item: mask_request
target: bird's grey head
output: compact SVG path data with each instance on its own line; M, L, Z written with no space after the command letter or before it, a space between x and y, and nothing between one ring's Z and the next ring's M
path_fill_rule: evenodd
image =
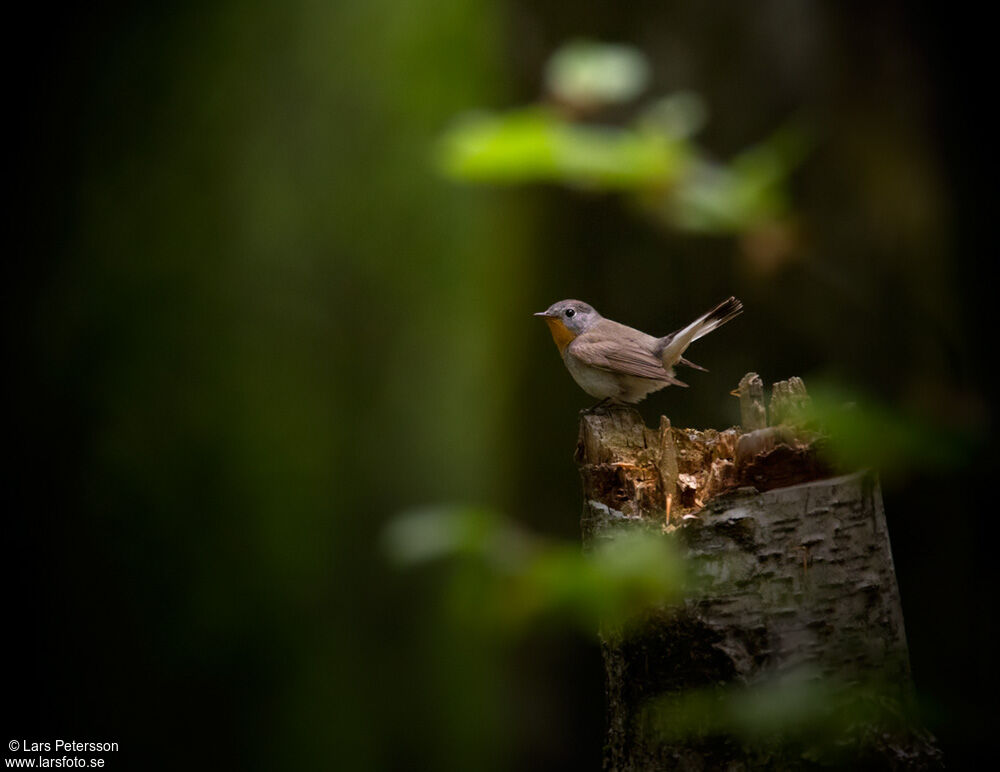
M602 318L598 312L588 304L579 300L569 299L556 302L543 312L536 313L535 316L544 317L549 323L551 329L559 322L574 336L581 334L587 330L591 325Z

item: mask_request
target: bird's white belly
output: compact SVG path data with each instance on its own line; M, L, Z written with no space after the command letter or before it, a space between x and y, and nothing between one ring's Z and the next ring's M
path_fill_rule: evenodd
M611 397L618 397L621 391L620 376L613 373L595 368L582 363L569 353L563 358L567 368L576 383L590 396L600 399Z
M611 372L586 365L567 352L564 361L569 372L578 385L589 395L599 399L612 398L618 401L628 403L636 403L642 400L649 394L666 386L665 382Z

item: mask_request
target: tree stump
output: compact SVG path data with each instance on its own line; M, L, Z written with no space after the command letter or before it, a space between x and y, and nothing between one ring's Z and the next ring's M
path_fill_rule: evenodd
M835 477L816 452L818 435L791 426L699 431L674 429L664 416L656 430L648 428L635 410L615 408L582 416L576 454L585 500L581 522L585 550L632 527L666 533L679 541L693 579L682 603L651 611L635 629L602 631L608 715L604 765L608 770L806 768L821 762L793 743L758 743L716 735L669 736L650 718L650 708L661 698L727 685L752 686L803 673L839 684L888 683L888 698L904 706L912 696L903 620L878 480L870 470ZM929 734L918 729L890 732L874 727L839 760L852 768L936 769L941 758ZM792 418L807 398L800 379L776 386L770 414ZM761 421L763 409L759 380L747 377L740 387L753 385L753 393L740 394L745 415Z

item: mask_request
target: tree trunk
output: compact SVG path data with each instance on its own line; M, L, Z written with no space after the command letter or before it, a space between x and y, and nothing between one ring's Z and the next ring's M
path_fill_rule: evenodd
M794 769L832 763L798 741L737 737L727 730L671 734L649 716L658 700L713 690L724 699L720 684L752 687L787 677L840 685L889 684L879 696L903 707L912 699L903 619L877 476L867 471L834 477L816 455L812 437L788 425L749 432L677 430L663 417L657 430L648 429L634 409L614 409L582 416L577 451L585 499L581 524L585 548L633 527L673 533L686 557L692 581L682 603L653 611L635 628L602 631L609 706L604 768L614 770L751 768ZM915 728L892 732L865 726L863 742L834 738L841 754L834 763L901 769L926 769L939 767L941 757L929 735ZM773 415L793 416L805 393L800 381L774 389L783 402L771 405ZM764 413L755 400L740 399L756 422Z

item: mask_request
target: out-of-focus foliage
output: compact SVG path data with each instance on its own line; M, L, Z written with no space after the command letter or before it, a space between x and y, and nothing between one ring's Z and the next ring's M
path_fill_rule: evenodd
M825 436L823 449L838 468L849 470L860 468L872 468L887 476L904 476L917 471L944 471L968 462L982 438L973 428L943 421L911 409L887 404L858 391L829 380L810 384L810 400L804 407L802 417L805 423L819 428Z
M680 91L654 101L645 107L638 116L637 125L640 129L662 133L676 139L687 139L698 133L708 120L707 106L701 96L692 91Z
M730 737L739 742L760 747L779 742L785 748L799 746L803 757L811 761L835 762L840 755L855 759L868 743L908 731L917 724L916 704L901 685L875 681L851 682L821 676L810 671L798 671L768 678L750 685L724 685L662 695L654 699L646 710L645 717L668 742L690 742L699 738Z
M630 47L577 41L554 52L546 68L546 82L551 104L496 113L477 113L461 117L443 137L439 147L439 165L446 174L458 180L481 183L551 182L590 189L629 192L652 219L691 232L742 232L785 218L790 208L785 186L789 175L801 161L808 146L803 127L791 123L726 164L714 160L692 140L707 118L706 106L698 95L686 90L654 100L636 115L631 126L606 125L582 120L607 105L628 101L639 94L648 81L649 66L640 52Z
M700 155L695 157L673 194L665 199L661 216L678 228L699 232L739 232L780 219L790 212L790 203L785 183L790 174L802 159L808 146L801 128L789 125L753 147L741 153L727 165L713 162Z
M545 83L549 93L564 103L583 109L621 102L627 102L643 91L649 80L649 64L639 51L630 46L601 44L582 40L566 44L554 53L547 64L545 72Z
M449 610L458 622L485 626L503 633L521 631L527 623L548 617L577 625L589 634L602 625L622 626L648 608L676 600L684 584L683 566L670 537L637 529L598 544L593 550L583 553L578 543L552 541L530 534L500 516L485 511L461 509L434 509L407 513L390 522L383 533L383 546L389 558L402 568L447 559L455 566L446 586ZM471 594L464 590L472 583L478 590Z
M686 691L657 697L650 707L650 716L665 737L679 739L696 735L730 734L747 740L780 733L787 735L838 734L859 723L901 723L906 716L898 698L890 697L887 689L881 684L845 684L802 673L765 680L751 686L731 685Z
M469 181L516 183L541 181L560 182L582 187L621 190L660 186L675 180L681 169L685 148L678 142L663 134L636 131L613 127L577 124L567 120L551 108L534 107L496 115L480 114L465 117L441 142L440 159L443 169L452 176Z

